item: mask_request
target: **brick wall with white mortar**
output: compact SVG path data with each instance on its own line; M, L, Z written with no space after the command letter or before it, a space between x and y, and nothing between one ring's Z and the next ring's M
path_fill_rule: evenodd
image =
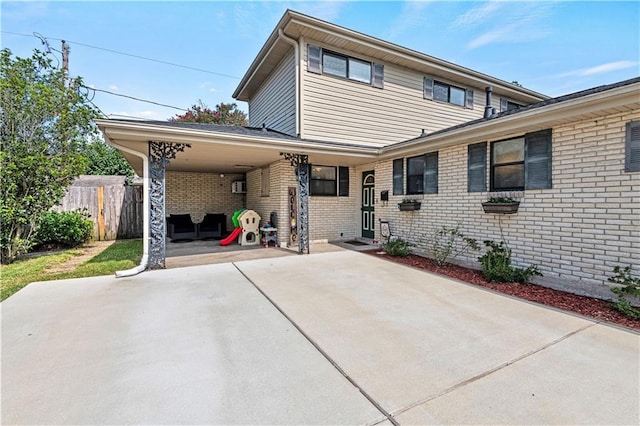
M522 191L510 194L521 200L518 213L510 215L485 214L480 203L496 193L486 192L467 193L467 144L439 150L439 193L414 196L392 195L392 160L380 161L376 164L376 191L389 190L390 198L387 205L376 204L377 218L390 221L392 233L417 244L417 251L424 251L426 238L442 226L459 226L464 233L480 242L487 239L498 241L504 239L512 250L512 261L520 267L535 263L544 274L544 278L535 278L534 282L583 294L605 297L611 297L607 280L616 265L631 265L636 274L640 272L640 173L628 173L624 171L625 141L625 126L627 122L640 119L640 111L603 116L553 128L552 145L552 189ZM422 209L415 212L400 212L397 205L405 196L422 200ZM458 258L459 263L479 267L476 253Z
M166 214L190 214L193 222L201 222L206 213L225 213L227 217L227 230L232 230L231 214L244 206L245 194L232 194L232 181L244 180L244 174L226 174L222 178L220 174L166 171Z
M356 236L356 205L359 188L359 181L354 168L350 168L349 178L349 197L325 196L311 196L309 200L309 241L350 239ZM263 223L269 220L270 212L275 211L278 215L278 235L280 242L288 243L290 231L289 226L290 222L289 211L288 187L297 187L295 171L288 161L283 160L273 163L269 167L270 189L268 197L262 194L262 179L264 174L262 169L255 169L247 173L247 208L255 210L260 214Z

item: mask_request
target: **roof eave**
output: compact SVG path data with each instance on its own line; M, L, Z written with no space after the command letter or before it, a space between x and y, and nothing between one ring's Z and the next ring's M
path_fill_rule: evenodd
M519 113L482 121L463 127L386 146L380 149L381 158L409 155L426 149L433 150L455 145L462 142L469 143L502 139L518 133L552 127L553 123L561 123L576 117L622 107L640 107L640 99L638 95L640 88L640 83L633 84L546 106Z
M336 145L319 142L296 139L287 139L264 136L234 134L198 129L193 129L178 127L171 127L146 123L126 122L114 120L96 119L95 122L108 139L127 140L139 142L147 142L151 140L167 142L184 143L215 143L223 145L263 148L267 148L277 151L287 151L300 152L308 154L338 154L349 156L376 158L379 151L375 148L360 146Z

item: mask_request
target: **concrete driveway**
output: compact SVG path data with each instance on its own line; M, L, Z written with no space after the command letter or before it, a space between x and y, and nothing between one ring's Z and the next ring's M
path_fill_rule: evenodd
M344 251L147 272L125 280L105 277L32 284L2 303L2 424L526 424L637 424L640 420L640 335L502 296L356 252Z

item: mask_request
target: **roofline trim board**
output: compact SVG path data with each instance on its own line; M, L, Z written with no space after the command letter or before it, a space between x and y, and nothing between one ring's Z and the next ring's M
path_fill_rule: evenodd
M291 23L308 27L332 35L341 37L346 39L411 61L456 74L463 77L478 81L478 85L493 85L501 89L506 95L515 94L528 97L533 101L549 99L548 96L507 82L503 80L488 75L399 45L315 18L287 9L250 66L232 95L234 99L246 100L246 96L239 98L260 67L279 41L278 30L282 29L287 36L295 39L299 38L287 30Z
M294 151L306 153L353 156L365 158L377 158L378 149L373 147L359 147L335 145L319 142L305 141L293 139L289 140L284 139L231 134L195 129L182 128L131 122L98 119L94 121L108 138L116 140L126 140L144 142L151 140L185 143L214 143L222 145L266 149L277 151Z

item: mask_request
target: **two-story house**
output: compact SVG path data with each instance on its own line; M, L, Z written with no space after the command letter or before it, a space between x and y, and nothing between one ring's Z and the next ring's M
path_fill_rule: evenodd
M640 78L552 99L502 80L293 11L286 11L235 90L234 97L249 104L249 128L182 123L97 120L109 143L120 149L145 179L148 208L151 214L145 248L155 266L162 265L163 217L170 213L190 213L196 222L206 213L231 213L242 206L257 211L266 221L275 211L280 241L295 245L302 235L312 240L381 239L379 221L388 222L392 232L414 243L418 251L425 249L425 238L443 226L459 226L464 233L479 240L505 240L512 249L516 264L537 264L545 276L539 282L587 294L607 295L607 279L614 265L640 264ZM510 196L521 202L516 214L485 214L481 203L491 196ZM421 200L421 210L401 211L397 203L406 198ZM299 173L281 153L294 154L294 160L310 163L309 172ZM232 193L232 181L246 181L246 193ZM300 227L300 208L304 211L309 228ZM476 267L475 254L459 260Z

